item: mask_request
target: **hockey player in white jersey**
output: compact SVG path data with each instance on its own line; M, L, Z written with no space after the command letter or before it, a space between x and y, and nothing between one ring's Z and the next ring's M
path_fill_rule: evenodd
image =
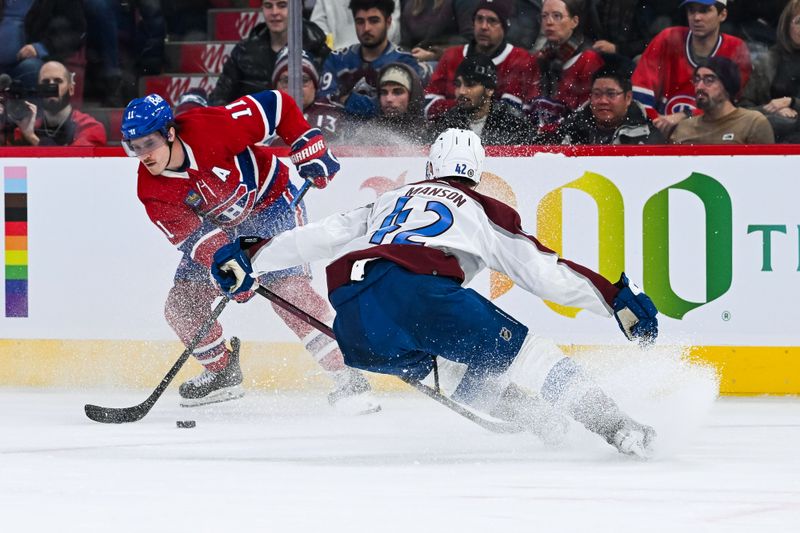
M480 180L485 153L478 137L471 131L450 129L441 134L431 147L426 173L427 180L382 194L375 203L284 232L269 240L242 240L223 246L215 255L212 271L223 292L231 295L251 288L258 274L316 260L334 257L327 269L329 296L336 313L333 329L348 366L422 381L432 371L438 359L467 365L464 377L453 394L453 399L471 404L487 390L487 383L503 383L493 401L484 404L492 414L522 424L535 420L529 411L544 402L559 412L567 414L617 448L621 453L649 457L656 431L631 419L551 341L531 331L478 293L462 286L486 267L505 273L520 287L544 299L564 305L581 307L605 316L614 316L627 338L651 344L658 332L655 306L649 298L629 283L624 273L616 284L587 268L561 258L522 230L519 215L513 208L474 191Z

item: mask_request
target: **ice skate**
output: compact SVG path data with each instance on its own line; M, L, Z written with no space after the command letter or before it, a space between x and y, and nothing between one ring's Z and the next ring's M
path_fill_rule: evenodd
M521 427L537 436L548 446L554 447L562 444L569 429L569 422L567 417L557 411L540 397L527 394L515 385L511 384L503 392L498 402L489 414L494 417L517 424Z
M369 383L360 371L347 367L343 370L333 373L333 378L335 382L335 390L328 395L329 404L341 412L347 414L357 415L368 414L380 411L381 407L373 395Z
M652 458L653 453L652 445L657 433L652 427L641 424L631 419L626 417L622 422L618 430L608 439L609 443L616 447L620 453L646 459Z
M223 370L216 372L205 369L200 375L185 382L178 388L181 399L180 405L184 407L197 406L227 401L240 398L245 394L242 385L243 378L239 363L240 341L237 337L231 337L231 350L228 356L228 364Z

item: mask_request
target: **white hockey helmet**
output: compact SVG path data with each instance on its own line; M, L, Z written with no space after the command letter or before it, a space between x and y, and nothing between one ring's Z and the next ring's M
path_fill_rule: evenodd
M477 185L480 181L483 164L485 157L485 152L480 139L473 131L454 128L450 128L441 133L431 146L426 169L426 180L449 177L459 177L471 181Z

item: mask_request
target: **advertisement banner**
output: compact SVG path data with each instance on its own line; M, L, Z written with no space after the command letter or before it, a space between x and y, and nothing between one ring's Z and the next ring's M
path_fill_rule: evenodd
M799 156L720 156L572 157L547 153L524 157L489 157L479 190L517 208L524 228L562 256L585 265L616 281L623 270L651 296L660 310L661 342L691 346L800 347L800 334L793 328L800 270L800 220L794 207L799 187L795 174ZM174 335L163 319L163 303L181 255L150 222L136 196L136 160L124 158L65 158L0 158L0 173L3 177L4 253L0 339L67 339L174 340ZM547 302L516 287L505 275L486 271L470 285L537 332L562 344L590 345L626 343L614 320ZM312 190L305 198L310 220L373 202L379 193L424 179L425 157L401 157L342 157L342 170L327 190ZM226 310L222 320L228 332L250 339L271 342L298 342L264 302L258 299ZM317 290L324 292L324 262L312 265Z

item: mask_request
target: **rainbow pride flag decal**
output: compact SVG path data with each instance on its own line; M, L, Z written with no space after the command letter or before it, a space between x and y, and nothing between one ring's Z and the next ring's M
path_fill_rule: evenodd
M28 317L28 220L27 197L27 167L4 167L4 189L5 223L4 227L5 245L5 317Z

